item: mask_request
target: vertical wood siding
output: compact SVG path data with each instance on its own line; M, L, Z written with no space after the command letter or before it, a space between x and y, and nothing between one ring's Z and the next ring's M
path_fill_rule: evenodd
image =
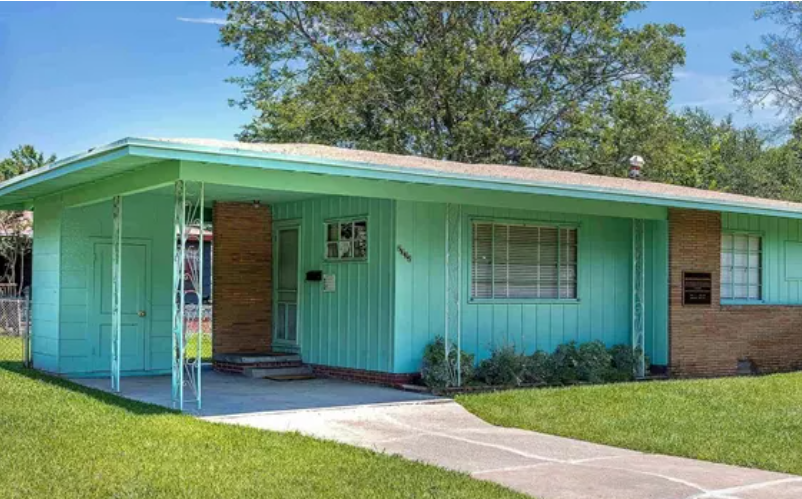
M59 372L59 298L60 276L61 226L61 201L60 196L37 200L35 206L32 273L32 350L34 367L48 371Z
M493 346L512 345L528 354L538 349L550 351L560 344L571 341L584 342L599 339L610 345L631 342L631 313L632 229L630 219L470 206L463 206L462 347L480 360L487 358ZM541 302L471 303L470 298L471 221L475 217L530 221L573 223L578 225L578 302L545 301ZM445 205L398 201L397 212L396 243L410 252L413 261L408 262L398 253L395 257L397 280L396 307L396 353L394 367L396 372L418 371L424 346L444 331L445 259ZM647 353L656 361L664 359L667 342L667 237L665 221L648 222L647 259L648 287Z
M445 328L445 204L438 204L398 201L397 206L396 245L404 249L411 258L410 262L397 250L394 257L396 277L395 314L395 353L394 372L403 373L419 371L421 358L425 346L437 336L443 336Z
M669 298L668 271L668 221L651 220L646 222L646 324L645 350L650 359L652 364L664 366L668 364L668 302Z
M728 230L754 232L762 235L762 261L763 303L770 304L802 304L802 281L791 272L787 272L787 266L799 266L802 262L795 261L794 254L786 255L787 242L794 243L802 242L802 221L798 220L752 215L728 214L724 212L721 216L722 230Z
M90 330L89 317L94 284L94 242L106 240L111 241L112 224L111 203L106 202L84 207L63 210L60 264L61 285L60 308L60 372L77 374L92 372L92 342L94 332ZM173 204L171 196L141 194L123 198L123 240L131 238L147 241L150 247L150 310L146 319L149 323L146 329L146 357L144 364L147 370L164 370L170 368L172 277L172 222ZM125 262L123 262L123 286L125 286Z
M304 362L357 369L391 371L393 359L393 313L394 273L393 268L394 202L389 200L348 197L326 197L272 205L274 222L295 219L301 221L301 240L299 309L300 313L298 328L301 352ZM325 257L325 220L367 215L368 221L368 260L364 262L326 262ZM321 282L305 282L305 273L311 270L319 270L336 276L336 292L323 293Z

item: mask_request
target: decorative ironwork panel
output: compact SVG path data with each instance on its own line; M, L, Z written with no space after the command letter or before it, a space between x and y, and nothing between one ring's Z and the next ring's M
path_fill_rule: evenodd
M638 361L636 365L636 375L639 379L645 376L645 257L645 221L641 219L632 219L633 232L632 239L633 243L632 302L632 339L633 347L638 357Z
M461 386L461 297L462 265L461 261L462 245L462 225L461 206L457 204L446 204L446 252L445 256L446 270L446 291L445 344L446 366L451 366L451 344L452 338L456 346L456 365L455 372L451 373L452 383L457 386Z
M112 215L113 219L112 230L112 253L111 270L112 274L111 285L112 298L111 303L111 369L111 389L115 392L120 392L121 350L121 319L122 261L122 196L114 196L112 203Z
M178 180L175 185L175 202L174 225L176 240L174 251L173 279L175 292L173 308L172 400L174 407L183 410L185 390L189 391L196 405L196 409L200 411L202 401L201 376L204 337L203 328L204 319L203 294L203 283L204 261L203 241L205 232L204 209L204 183L188 182ZM186 313L188 302L197 304L192 314Z

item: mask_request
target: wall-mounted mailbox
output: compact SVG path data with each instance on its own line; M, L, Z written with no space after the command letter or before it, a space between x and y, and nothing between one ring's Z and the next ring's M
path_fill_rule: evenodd
M683 272L683 305L711 305L712 299L712 274L708 272Z
M318 270L314 270L312 271L308 271L306 274L306 281L313 282L318 282L322 281L323 277L323 275L322 271Z

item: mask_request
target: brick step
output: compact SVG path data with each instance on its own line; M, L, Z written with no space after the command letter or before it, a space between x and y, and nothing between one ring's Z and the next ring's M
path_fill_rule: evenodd
M219 354L214 356L214 360L222 363L226 363L244 365L260 365L276 364L301 363L301 356L297 354L281 353L267 353L265 354Z
M307 365L300 365L292 367L248 367L243 370L243 375L250 378L282 377L295 376L304 376L313 377L313 371L311 367Z

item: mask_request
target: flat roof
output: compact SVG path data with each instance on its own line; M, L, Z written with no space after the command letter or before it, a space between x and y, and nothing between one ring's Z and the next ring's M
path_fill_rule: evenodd
M353 177L394 179L443 185L469 186L492 190L509 190L509 186L547 188L549 194L639 203L769 215L802 218L802 204L652 182L539 168L489 164L472 164L311 144L270 144L191 138L126 138L121 140L54 163L0 183L0 206L29 201L51 190L42 188L51 182L56 190L118 173L142 165L134 161L120 161L126 155L135 156L145 150L211 154L224 163L226 157L247 158L264 161L263 168L272 168L276 160L295 164L295 171L304 171L315 165L314 173L326 173L326 166ZM75 177L73 182L55 181L60 177L83 170L92 171ZM105 163L114 160L120 164L104 170Z

